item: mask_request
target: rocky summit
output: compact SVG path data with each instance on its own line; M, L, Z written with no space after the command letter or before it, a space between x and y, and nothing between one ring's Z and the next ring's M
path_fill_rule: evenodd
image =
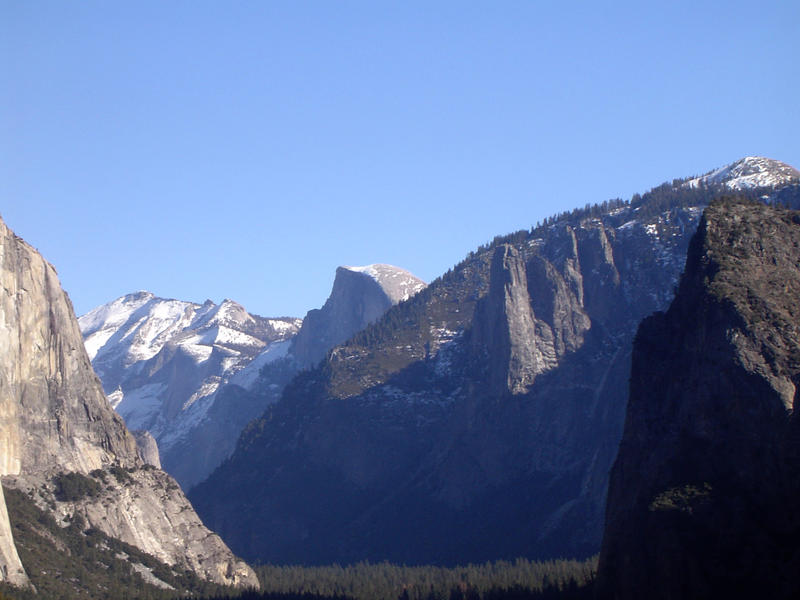
M89 361L71 304L60 286L55 270L30 246L14 235L0 220L0 420L0 471L4 485L16 488L63 525L79 520L103 533L149 553L173 569L192 572L203 579L219 583L246 586L259 585L254 573L246 564L235 558L220 538L205 528L176 483L166 474L144 462L135 438L110 406ZM0 578L21 585L27 581L24 564L20 563L4 503L0 503Z
M473 253L418 294L388 310L380 319L326 354L321 363L295 377L279 400L244 431L230 460L190 494L199 513L240 554L254 560L278 562L350 562L364 559L447 564L524 556L540 558L592 556L600 547L608 475L622 434L634 333L643 317L669 306L699 217L710 201L730 192L739 171L731 167L727 175L698 181L676 180L626 202L612 201L552 218L534 228L498 238ZM771 203L795 178L767 160L752 167L773 173L775 185L744 187L739 192ZM792 192L781 201L798 200Z
M679 290L668 311L651 316L641 324L634 343L630 395L623 437L610 479L606 526L599 568L600 598L796 598L800 588L800 521L795 507L800 490L800 425L796 414L800 378L800 212L773 208L754 202L726 201L709 206L691 243Z
M300 368L310 367L322 360L330 349L346 340L369 324L377 320L392 306L413 296L426 286L424 282L404 269L387 264L374 264L361 267L342 266L337 269L331 294L322 307L308 312L290 350L291 355Z

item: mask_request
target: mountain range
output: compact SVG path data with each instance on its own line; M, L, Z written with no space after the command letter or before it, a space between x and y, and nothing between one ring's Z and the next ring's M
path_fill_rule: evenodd
M365 560L449 564L522 556L537 558L590 556L600 549L608 476L622 436L634 335L642 318L669 306L702 212L714 200L732 193L769 203L798 201L798 171L778 161L751 156L703 176L669 182L627 202L613 201L554 217L534 228L494 239L412 298L388 310L381 319L330 351L319 365L294 377L279 401L245 429L232 456L189 495L201 516L240 554L255 561L321 563Z
M321 360L329 349L380 317L388 308L424 288L425 283L401 268L376 263L365 267L339 267L330 297L321 309L310 311L305 318L265 318L249 313L242 306L228 299L218 305L209 300L202 304L157 297L147 291L129 294L96 308L78 319L88 354L114 409L123 417L129 429L146 431L156 439L163 467L187 490L210 474L232 452L242 428L279 397L284 385L298 372Z
M0 221L0 581L60 595L52 581L82 595L89 571L72 576L70 559L104 578L95 591L108 596L116 578L146 594L158 589L190 594L196 580L212 585L259 586L254 571L227 547L249 560L278 563L343 563L363 560L447 564L514 558L585 557L601 551L597 590L600 597L792 597L800 586L796 511L798 438L794 408L800 368L797 310L800 215L800 200L800 172L778 161L751 156L704 175L668 182L628 201L614 200L552 217L532 228L493 239L428 286L403 269L382 265L338 268L330 299L304 318L262 318L227 299L218 305L162 299L144 291L120 298L77 319L51 265ZM189 499L159 465L162 459L191 488Z

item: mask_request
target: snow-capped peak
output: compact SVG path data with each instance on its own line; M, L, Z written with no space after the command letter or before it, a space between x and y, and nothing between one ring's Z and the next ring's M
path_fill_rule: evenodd
M122 297L94 309L78 319L89 356L98 372L106 371L112 363L121 362L128 365L155 357L169 341L177 343L193 356L207 358L214 345L252 346L259 347L293 334L299 327L299 319L266 319L249 314L240 304L227 299L218 305L208 301L201 305L191 302L160 298L149 292L136 292Z
M108 353L119 355L122 348L130 361L148 359L155 355L174 334L188 325L194 318L199 306L190 302L159 298L148 292L138 292L126 295L104 305L98 307L78 319L79 326L84 337L86 349L91 360Z
M141 291L126 295L106 304L97 307L79 318L79 325L84 335L90 335L103 326L116 325L121 325L129 318L131 313L146 304L155 297L152 293L145 291Z
M202 306L210 308L196 323L197 326L218 324L219 325L232 325L240 327L248 323L252 324L256 323L254 317L247 312L244 307L236 302L229 299L224 299L219 305L209 304L207 303Z
M700 185L723 185L732 190L741 190L762 187L775 187L785 185L800 180L800 171L785 163L764 157L749 156L712 171L702 176L689 180L683 184L688 187L696 187Z
M78 319L88 354L113 407L124 419L129 428L147 430L155 437L167 464L177 468L173 452L181 453L180 447L205 420L208 412L215 404L218 391L230 383L242 386L254 384L262 366L285 356L290 341L300 329L301 319L283 317L270 319L248 313L240 304L228 299L218 304L209 300L202 304L158 297L149 292L136 292L122 297L96 308ZM217 461L225 458L226 447L198 453L195 467L213 455ZM187 467L180 476L187 478L206 476ZM252 418L248 407L233 407ZM231 427L229 420L224 420L221 431ZM196 479L183 479L183 482L196 483Z
M362 266L346 266L340 267L349 271L362 274L371 278L377 282L393 303L397 303L406 300L426 287L426 283L406 270L392 265L378 263Z

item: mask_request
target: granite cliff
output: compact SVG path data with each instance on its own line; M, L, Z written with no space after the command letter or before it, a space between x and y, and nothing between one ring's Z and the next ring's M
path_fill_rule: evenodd
M0 471L4 485L18 488L65 523L80 514L90 526L152 554L174 568L187 569L208 580L232 585L258 585L253 572L244 562L237 560L219 538L204 527L175 482L164 473L144 465L136 440L107 401L99 381L91 367L69 298L62 291L54 268L0 221L0 410ZM0 518L2 577L14 583L24 583L25 577L18 562L6 518ZM72 481L86 481L92 478L105 480L106 486L91 486L92 494L62 496L58 484L69 473Z
M362 267L338 266L330 296L322 307L308 312L298 333L292 342L290 353L299 368L307 368L321 361L330 349L346 340L369 324L376 321L392 306L411 297L425 287L425 283L404 269L387 264L374 264Z
M800 591L800 524L796 508L800 484L800 426L796 417L800 376L800 212L771 208L754 202L730 201L714 203L707 209L691 244L677 295L666 313L656 313L641 324L634 343L630 395L623 438L610 478L606 524L599 569L599 591L602 598L795 598Z

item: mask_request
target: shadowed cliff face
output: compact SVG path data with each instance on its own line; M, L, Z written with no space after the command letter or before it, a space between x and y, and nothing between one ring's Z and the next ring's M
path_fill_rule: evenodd
M708 208L690 248L678 294L666 314L657 314L642 322L634 344L630 394L624 434L610 480L605 531L600 563L599 583L602 597L625 598L795 597L800 590L800 522L795 508L800 487L800 430L795 411L800 376L800 213L749 203L717 203Z
M35 250L14 235L0 220L0 471L5 483L24 490L35 501L65 520L79 512L92 527L147 551L169 564L192 570L200 577L221 583L257 585L254 574L243 562L237 561L219 538L204 527L176 484L167 475L155 469L145 469L135 440L105 398L99 380L92 370L71 305L59 283L54 269ZM68 501L58 500L53 477L60 473L110 472L111 467L130 474L124 484L110 485L101 501L87 498ZM0 510L0 555L3 576L14 582L14 574L19 572L4 510ZM126 502L116 502L123 494Z

